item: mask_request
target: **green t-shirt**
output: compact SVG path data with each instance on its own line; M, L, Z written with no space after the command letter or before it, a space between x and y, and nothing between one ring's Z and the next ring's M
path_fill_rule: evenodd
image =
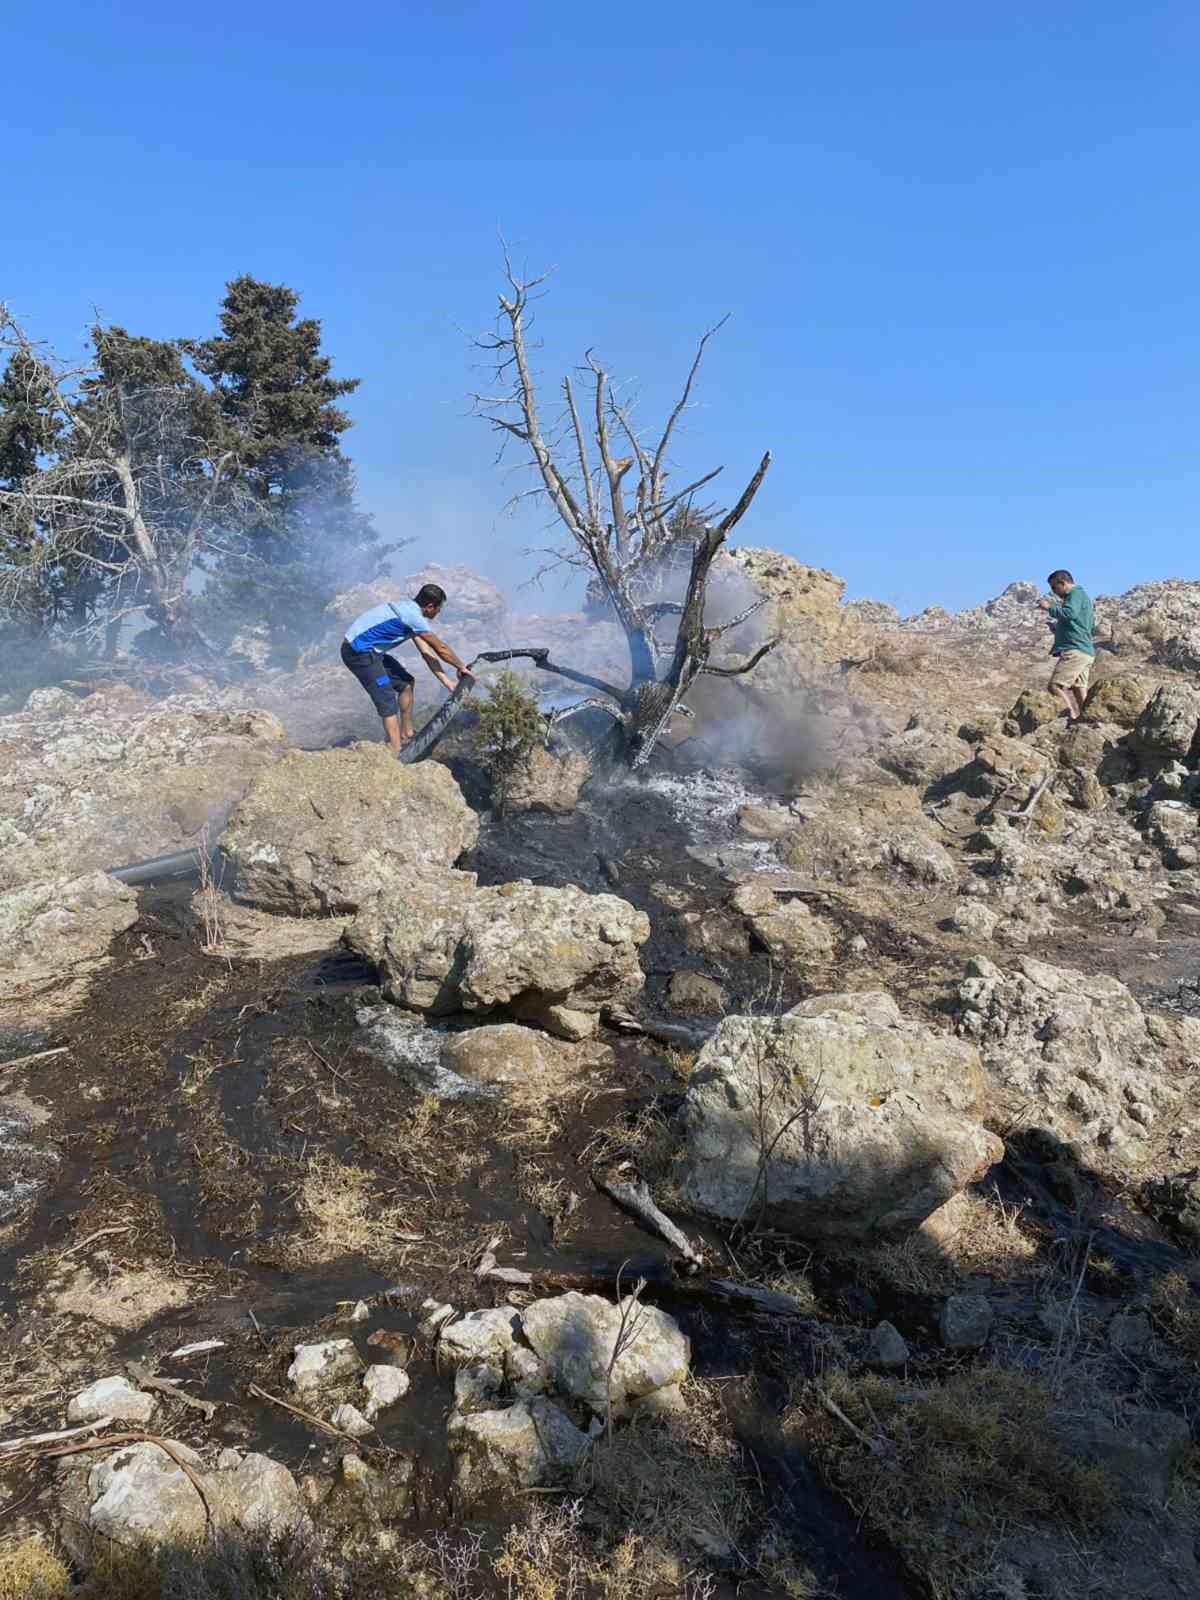
M1060 655L1069 650L1095 656L1093 639L1094 609L1091 600L1081 586L1076 584L1064 598L1049 608L1049 615L1056 623L1051 655Z

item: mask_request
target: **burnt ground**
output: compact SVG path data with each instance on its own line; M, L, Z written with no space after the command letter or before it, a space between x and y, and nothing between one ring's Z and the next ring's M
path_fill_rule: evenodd
M792 1423L795 1396L858 1331L886 1315L914 1345L917 1370L931 1376L952 1362L933 1337L937 1306L947 1289L987 1286L1032 1321L1046 1298L1079 1278L1077 1297L1111 1311L1146 1293L1163 1275L1193 1272L1185 1252L1112 1187L1018 1137L1004 1166L974 1198L977 1223L958 1252L891 1259L822 1257L769 1234L723 1237L691 1226L721 1274L788 1289L812 1308L801 1323L733 1316L674 1292L667 1253L597 1192L588 1175L598 1159L626 1156L657 1177L662 1133L690 1067L689 1054L616 1034L571 1092L537 1105L424 1098L356 1043L354 1010L375 992L372 973L343 954L234 964L202 954L187 883L142 891L140 919L82 1011L4 1048L8 1060L34 1049L66 1049L4 1079L50 1113L42 1133L59 1158L44 1189L0 1234L0 1397L6 1438L61 1426L70 1394L130 1360L146 1362L221 1406L212 1421L165 1400L158 1427L187 1442L260 1448L302 1474L328 1475L346 1446L248 1391L250 1382L284 1399L292 1345L319 1337L353 1336L365 1357L373 1331L414 1335L426 1295L466 1309L503 1298L473 1275L484 1250L529 1269L647 1276L650 1296L681 1317L728 1461L750 1501L746 1546L721 1592L897 1597L925 1592L896 1549L872 1536L852 1491L833 1493ZM939 933L936 901L906 922L836 896L819 907L839 927L839 952L829 968L779 973L762 953L718 963L689 949L681 913L720 905L732 879L764 860L764 847L739 841L731 822L740 796L736 779L681 779L616 790L568 818L492 819L471 862L485 883L520 878L617 891L652 916L645 1011L663 1015L666 979L678 967L707 971L725 984L731 1009L790 1004L829 987L888 987L912 1013L943 1018L950 979L961 974L962 942ZM405 1537L456 1527L444 1433L452 1385L418 1344L409 1394L363 1453L385 1469L393 1450L417 1457L416 1494ZM1146 998L1196 971L1188 915L1177 907L1153 952L1100 928L1076 950L1044 951L1055 962L1118 973ZM48 1467L0 1472L9 1529L54 1526L54 1479ZM1123 1391L1140 1402L1198 1406L1186 1367L1130 1367ZM172 1363L176 1347L212 1337L225 1342L214 1354ZM503 1531L499 1511L479 1524L493 1542Z

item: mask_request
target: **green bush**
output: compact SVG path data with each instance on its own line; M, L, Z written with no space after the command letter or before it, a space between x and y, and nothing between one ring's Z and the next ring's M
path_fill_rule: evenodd
M518 674L507 670L497 675L488 687L488 697L479 707L473 739L476 754L489 775L500 811L505 809L509 788L515 775L545 738L546 722L538 707L536 698L525 686Z

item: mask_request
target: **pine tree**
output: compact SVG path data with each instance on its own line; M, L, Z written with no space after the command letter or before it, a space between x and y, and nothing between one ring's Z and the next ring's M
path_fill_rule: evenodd
M221 310L219 336L185 346L199 371L211 380L223 422L235 444L247 500L210 576L208 612L221 615L227 629L244 619L266 625L280 639L308 637L333 590L377 573L386 554L370 517L357 508L353 470L338 443L352 422L338 402L357 388L359 380L333 377L331 358L321 352L321 322L296 316L300 298L295 290L243 275L229 282Z

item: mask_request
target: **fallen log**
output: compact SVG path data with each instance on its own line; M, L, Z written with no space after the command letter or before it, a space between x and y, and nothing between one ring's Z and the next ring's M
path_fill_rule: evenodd
M700 1049L716 1030L716 1023L704 1025L670 1022L660 1019L639 1018L622 1008L612 1007L603 1011L603 1021L620 1032L637 1036L643 1035L666 1045L686 1049Z
M754 1285L719 1279L681 1279L639 1264L637 1272L645 1281L645 1295L653 1297L656 1293L727 1312L742 1314L762 1314L814 1322L810 1307L791 1296ZM626 1264L577 1271L546 1269L530 1271L507 1267L493 1268L487 1275L488 1279L526 1289L536 1296L571 1292L616 1294L621 1279L628 1286L629 1274Z
M619 1206L632 1215L651 1233L671 1245L695 1271L704 1267L704 1259L673 1221L662 1212L655 1202L645 1181L629 1182L605 1175L593 1173L593 1182Z
M197 1398L186 1393L176 1384L154 1375L143 1365L134 1361L126 1362L126 1370L141 1389L160 1393L202 1413L206 1421L210 1421L218 1408L217 1402Z

